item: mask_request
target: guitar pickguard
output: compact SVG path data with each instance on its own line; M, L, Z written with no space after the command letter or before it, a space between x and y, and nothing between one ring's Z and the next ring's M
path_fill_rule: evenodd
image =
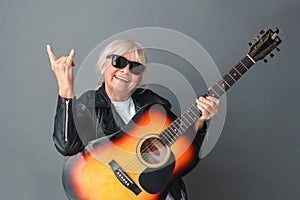
M159 168L148 168L142 172L139 178L139 181L144 190L151 194L156 194L163 190L167 185L169 182L173 172L175 165L175 159L173 154L171 154L170 158L166 165L163 166Z

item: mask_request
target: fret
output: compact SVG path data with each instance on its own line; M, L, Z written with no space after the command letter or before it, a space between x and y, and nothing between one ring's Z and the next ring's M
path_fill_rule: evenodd
M210 87L206 93L208 96L218 97L217 98L219 97L218 93L213 90L214 89Z
M186 132L186 130L192 125L190 124L186 124L182 125L179 125L178 128L178 134L177 139L179 137Z
M232 68L238 73L240 77L243 75L238 69L239 68L236 68L238 65L237 66Z
M191 122L193 118L189 115L187 113L183 113L180 118L180 119L184 119L185 120L184 124L186 125L187 123L189 127L192 123L193 122Z
M172 138L171 139L175 141L175 140L181 136L180 131L179 133L179 128L177 127L175 123L173 123L167 128L171 128L168 130L170 134L168 135Z
M238 80L236 79L228 72L227 74L228 74L230 78L234 81L234 83Z
M167 139L167 137L165 133L163 132L162 132L159 137L160 137L161 141L165 144L169 146L173 143L168 140L170 139Z
M226 91L231 87L224 79L221 79L217 84L222 86L222 88Z
M182 115L174 122L176 123L180 126L184 125L185 127L189 127L189 125L190 125L188 120L185 116L184 118L184 115Z
M249 71L250 67L256 62L247 54L242 60L243 64L245 64Z
M224 93L224 91L222 87L221 87L217 84L212 87L214 91L216 91L219 97L223 95Z
M194 120L196 121L200 116L201 118L201 112L198 108L196 103L192 105L189 109L194 116Z
M169 129L169 126L168 128L164 130L162 134L168 142L173 142L173 139L172 134Z
M179 125L182 127L185 126L185 128L188 128L190 124L188 120L183 116L181 116L180 118L179 122L180 121ZM182 118L187 122L184 122L181 118Z
M250 68L255 62L252 61L252 58L248 57L248 55L244 57L240 62L240 65L241 63L243 67L247 69L247 72Z
M223 79L227 82L225 83L227 83L231 86L230 87L237 81L233 80L235 79L233 78L227 73L228 74L225 74Z
M191 120L190 121L191 125L192 124L201 116L199 112L199 109L197 108L197 104L195 104L189 108L185 113L185 114L189 116ZM196 108L196 110L194 109L193 111L193 108Z
M232 77L235 79L236 82L241 76L241 74L234 68L232 68L229 72L229 73L231 76Z
M191 118L192 119L194 120L196 116L196 115L190 107L189 110L188 108L186 112L185 112L187 116L188 114Z
M224 92L225 94L226 89L224 84L223 82L220 86L220 81L215 85L218 86L221 90L223 95Z
M170 127L168 127L168 128L164 130L160 136L161 139L164 140L164 143L169 146L173 144L176 140L176 138L170 129Z
M182 114L179 118L174 121L175 122L173 123L178 125L178 130L181 132L183 132L187 130L195 121L195 117L192 116L191 114L192 114L189 110L189 108L187 111Z
M175 140L181 136L180 131L180 127L179 127L177 123L176 125L176 120L174 124L173 122L172 125L170 127L169 133L171 133L170 136L172 139L173 140Z
M249 69L245 66L247 65L244 65L241 61L236 67L236 68L241 74L245 74L248 70Z

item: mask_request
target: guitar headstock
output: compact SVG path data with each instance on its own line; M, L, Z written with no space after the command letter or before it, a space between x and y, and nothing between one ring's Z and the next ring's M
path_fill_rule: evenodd
M275 49L282 41L279 37L278 35L279 31L279 29L276 29L274 32L272 29L268 29L267 31L262 30L259 37L255 44L252 45L248 54L252 59L256 62L263 59ZM271 58L273 55L274 54L271 54Z

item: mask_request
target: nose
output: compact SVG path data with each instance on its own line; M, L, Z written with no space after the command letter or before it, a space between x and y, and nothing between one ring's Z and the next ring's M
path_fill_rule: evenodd
M125 67L120 70L121 71L125 73L129 73L130 71L130 67L129 62Z

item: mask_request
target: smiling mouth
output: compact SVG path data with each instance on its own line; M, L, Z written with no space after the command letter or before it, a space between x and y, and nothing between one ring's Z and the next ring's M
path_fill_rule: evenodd
M119 80L121 80L127 83L129 83L129 80L125 78L120 76L115 75L113 76Z

